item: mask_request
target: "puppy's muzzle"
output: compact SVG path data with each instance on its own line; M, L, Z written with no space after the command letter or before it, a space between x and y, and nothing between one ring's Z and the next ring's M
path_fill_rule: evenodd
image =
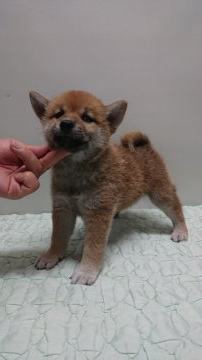
M73 121L69 120L64 120L60 122L60 129L62 133L66 135L67 133L68 135L73 128L74 128L75 124Z
M63 119L58 125L58 126L53 128L52 131L52 143L51 145L61 148L63 148L69 151L75 152L80 150L86 145L89 140L89 138L86 133L80 129L79 129L74 120L68 119Z

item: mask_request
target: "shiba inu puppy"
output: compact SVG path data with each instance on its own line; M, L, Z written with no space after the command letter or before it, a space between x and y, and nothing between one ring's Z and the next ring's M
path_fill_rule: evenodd
M153 147L145 134L134 132L122 135L121 144L114 144L110 138L122 121L127 107L126 101L118 101L106 106L98 99L89 93L81 91L72 91L64 93L53 99L49 100L37 93L32 91L30 95L31 103L36 114L40 118L43 128L45 138L49 146L54 149L59 148L65 149L72 153L52 168L53 231L50 248L38 261L36 265L36 269L49 269L55 266L64 256L68 240L72 234L77 216L81 216L85 222L86 232L82 260L71 279L72 283L91 285L96 279L101 269L108 237L113 219L116 214L135 203L143 195L148 195L152 202L162 210L171 219L174 228L170 238L176 242L188 239L188 234L180 202L163 160Z

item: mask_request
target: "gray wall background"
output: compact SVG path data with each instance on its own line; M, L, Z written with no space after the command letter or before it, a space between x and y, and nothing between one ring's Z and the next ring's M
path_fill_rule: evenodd
M156 147L163 155L170 169L172 177L177 185L182 202L186 205L202 204L201 194L202 168L201 160L202 151L202 0L84 0L34 0L0 0L0 136L17 138L27 143L43 144L43 139L40 125L31 108L28 96L29 90L37 90L47 97L52 97L65 90L80 89L92 92L107 103L124 98L129 104L125 119L114 139L118 139L121 132L131 130L140 130L147 133ZM42 212L51 210L49 191L50 174L46 173L41 179L41 187L38 192L22 200L14 201L0 199L0 213Z

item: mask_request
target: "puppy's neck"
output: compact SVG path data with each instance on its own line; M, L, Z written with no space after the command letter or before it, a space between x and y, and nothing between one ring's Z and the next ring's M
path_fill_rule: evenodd
M79 151L73 154L62 160L63 162L74 163L75 165L78 164L79 166L86 163L93 163L104 157L106 157L107 153L111 151L110 150L113 145L110 141L104 148L100 149L101 148L94 149L93 153L88 150L89 149Z
M108 148L112 145L109 143L104 146L105 147L100 148L96 148L92 149L88 148L84 150L79 151L73 154L68 158L72 159L70 160L76 163L84 163L88 161L93 162L97 160L105 154L108 150Z

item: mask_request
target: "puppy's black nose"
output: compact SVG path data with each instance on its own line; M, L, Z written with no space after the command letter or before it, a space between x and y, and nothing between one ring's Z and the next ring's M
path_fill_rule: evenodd
M74 122L70 120L64 120L60 122L60 128L62 132L67 134L67 133L71 132L70 131L74 126Z

